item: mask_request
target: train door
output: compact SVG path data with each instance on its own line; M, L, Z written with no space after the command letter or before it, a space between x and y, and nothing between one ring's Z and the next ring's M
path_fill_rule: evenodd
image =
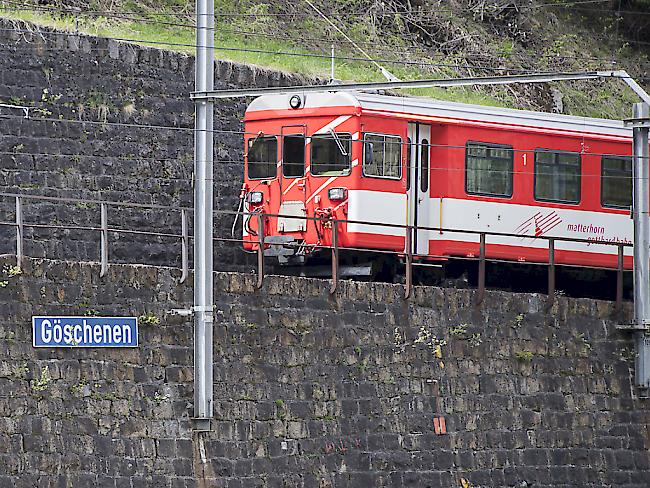
M302 219L292 219L287 217L292 216L306 216L305 197L305 151L306 127L302 124L292 126L282 126L281 131L281 157L279 166L280 198L279 214L286 217L278 217L278 231L283 232L306 231L306 221Z
M420 227L425 226L430 226L430 200L429 196L430 174L430 147L431 125L413 122L408 124L408 136L410 143L408 169L409 173L407 194L408 200L408 216L407 221L409 225ZM429 231L419 229L413 234L412 253L419 255L427 255L429 251Z

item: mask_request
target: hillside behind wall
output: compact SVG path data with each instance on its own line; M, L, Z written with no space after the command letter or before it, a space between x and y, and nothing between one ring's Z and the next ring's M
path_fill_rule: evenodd
M88 36L57 32L21 23L0 20L0 102L38 107L29 119L21 119L21 111L0 109L0 192L18 193L192 207L193 143L193 105L189 99L194 83L194 58L187 55ZM236 209L243 175L243 141L241 120L247 101L235 99L215 103L215 171L214 192L216 209L232 211ZM99 236L97 232L27 228L26 254L35 257L97 261L99 257ZM181 245L178 239L112 233L110 255L112 261L172 265L179 265ZM25 200L25 221L42 224L99 227L100 211L94 204L66 204L36 203ZM277 72L220 61L215 64L216 87L273 86L301 83L306 81ZM109 207L109 227L181 234L180 213L175 211L139 211ZM237 246L217 244L216 265L218 269L243 269L247 260ZM3 226L0 235L0 253L15 252L15 241L11 229ZM0 221L15 221L14 200L0 196ZM216 215L215 236L229 237L233 217ZM134 125L165 126L171 129L139 128Z
M191 432L192 394L192 326L189 320L165 313L191 304L191 287L178 284L178 271L165 268L113 265L101 280L98 266L30 259L21 275L9 278L0 295L0 487L371 487L424 487L647 488L650 477L650 401L635 399L633 384L633 345L627 336L616 331L611 303L558 297L549 311L546 296L487 292L482 309L473 307L474 291L417 287L411 300L406 302L400 285L342 282L336 297L328 296L328 281L268 276L262 291L254 289L254 276L234 273L216 273L215 370L215 419L212 432L198 435ZM140 347L127 350L33 349L30 316L38 314L99 314L106 315L146 315L160 319L160 324L140 325ZM447 432L435 433L442 417ZM9 256L0 262L0 269L16 259Z

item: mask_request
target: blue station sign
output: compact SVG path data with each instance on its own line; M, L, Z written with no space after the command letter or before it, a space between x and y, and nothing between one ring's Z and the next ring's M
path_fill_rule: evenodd
M138 347L138 326L136 317L90 317L82 316L76 317L32 316L33 336L33 347Z

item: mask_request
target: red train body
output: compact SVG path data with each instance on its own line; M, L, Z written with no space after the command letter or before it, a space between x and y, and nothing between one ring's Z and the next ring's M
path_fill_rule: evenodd
M451 232L443 229L512 234L508 236L486 235L486 257L490 259L547 263L549 242L541 236L625 243L632 243L631 198L631 131L616 121L351 92L298 94L263 96L253 101L245 113L246 168L243 195L247 212L277 215L264 218L264 235L282 261L309 254L332 243L332 219L351 221L337 223L339 246L352 249L406 252L405 225L415 226L411 250L418 259L431 260L478 256L480 235L468 232ZM558 240L555 244L555 261L559 264L609 268L617 267L618 246ZM258 218L245 218L244 247L248 250L258 249ZM625 268L632 267L632 249L625 247ZM318 222L291 217L318 217Z

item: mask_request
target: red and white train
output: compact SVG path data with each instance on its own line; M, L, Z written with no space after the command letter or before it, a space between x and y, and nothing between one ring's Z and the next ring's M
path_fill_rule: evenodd
M277 215L263 218L267 252L283 261L300 259L332 244L331 219L355 221L338 223L338 244L342 247L372 251L383 250L406 253L405 225L417 227L412 240L412 251L416 259L430 261L479 256L479 234L439 230L446 229L512 234L486 237L487 259L544 263L548 261L548 242L539 236L572 238L619 243L632 243L633 224L629 214L632 196L632 133L618 121L353 92L325 92L261 96L252 102L245 113L246 180L242 192L247 212ZM607 268L617 268L617 246L579 242L555 242L555 261L559 264ZM259 218L245 218L244 249L257 250ZM632 247L625 247L625 269L632 269ZM318 221L298 219L293 217L318 217Z

